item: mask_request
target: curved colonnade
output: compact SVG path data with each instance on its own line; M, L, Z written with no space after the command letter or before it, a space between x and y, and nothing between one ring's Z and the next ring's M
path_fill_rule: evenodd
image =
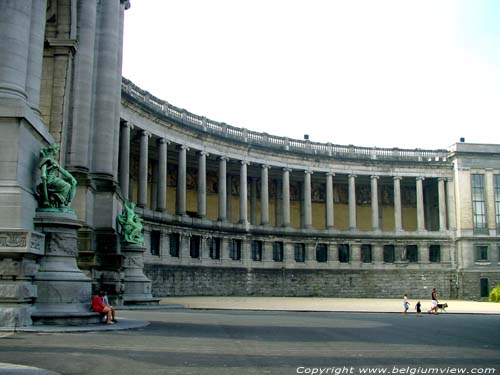
M367 148L300 141L237 128L194 115L160 100L123 78L119 165L119 179L123 196L136 201L146 223L146 240L150 251L146 258L146 270L159 294L237 294L246 293L275 294L366 295L364 279L384 287L376 289L376 295L389 295L411 289L418 295L423 293L434 276L426 276L429 270L441 276L440 286L449 290L455 262L455 248L452 239L455 226L453 168L445 150L411 150ZM386 277L395 281L402 269L413 272L422 282L414 285L409 277L402 281L403 286L389 287ZM182 286L157 275L167 269L170 278L180 277L191 280ZM312 282L293 283L298 273ZM336 288L345 279L350 280L350 289ZM228 274L217 279L214 269ZM209 288L202 283L205 278L211 279ZM243 273L222 271L229 268ZM279 290L273 287L279 278ZM318 289L318 281L327 287ZM326 276L319 271L332 271Z

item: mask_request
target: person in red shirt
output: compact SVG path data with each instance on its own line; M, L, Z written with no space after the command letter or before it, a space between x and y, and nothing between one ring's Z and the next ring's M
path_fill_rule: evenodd
M113 310L110 306L105 305L103 301L104 293L103 291L100 291L99 294L92 297L92 309L93 311L106 314L106 323L109 324L114 324L115 316L114 308Z

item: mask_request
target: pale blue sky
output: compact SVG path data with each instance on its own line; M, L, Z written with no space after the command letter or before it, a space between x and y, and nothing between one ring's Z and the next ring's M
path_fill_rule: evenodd
M318 0L135 0L126 12L123 75L161 99L200 115L236 126L300 139L307 133L313 141L366 146L412 148L446 148L463 137L470 143L500 143L500 0L418 0L350 1Z

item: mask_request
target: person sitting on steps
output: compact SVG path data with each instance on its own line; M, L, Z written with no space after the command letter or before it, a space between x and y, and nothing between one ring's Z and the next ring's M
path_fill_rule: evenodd
M115 318L115 311L112 307L105 305L103 301L103 297L105 296L105 292L101 291L97 295L93 296L92 301L92 310L96 312L98 312L102 314L106 314L106 324L114 324Z

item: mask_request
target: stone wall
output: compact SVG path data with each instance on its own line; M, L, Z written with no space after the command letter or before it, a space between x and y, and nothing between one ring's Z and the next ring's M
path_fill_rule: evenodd
M487 279L488 281L489 292L496 286L500 284L500 272L485 271L479 272L470 271L466 271L461 273L459 278L460 282L460 289L459 298L469 300L476 300L485 299L485 297L481 297L481 279Z
M436 287L442 299L456 298L455 275L452 271L436 270L429 271L405 270L386 270L382 272L375 270L307 270L271 269L220 268L185 266L175 266L152 264L145 264L145 273L153 282L153 295L158 297L195 295L238 296L252 295L257 296L301 296L379 298L400 298L406 292L414 299L430 300L431 288Z

